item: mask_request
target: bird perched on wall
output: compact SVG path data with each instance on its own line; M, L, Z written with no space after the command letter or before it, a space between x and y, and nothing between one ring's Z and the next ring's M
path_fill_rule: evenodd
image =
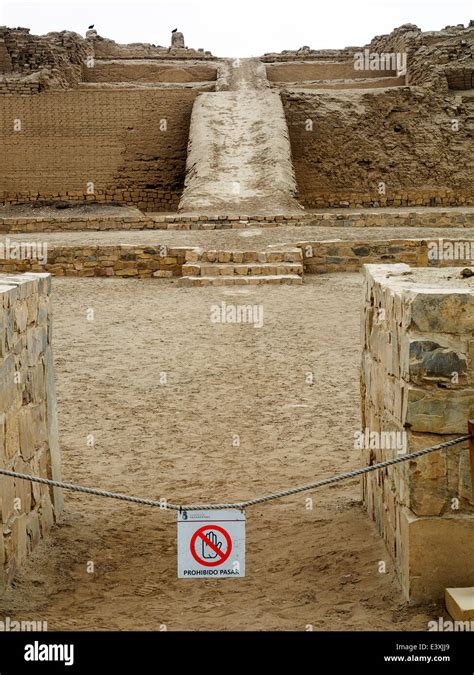
M90 30L94 28L94 24L93 24L89 26L88 29Z
M172 34L173 33L177 32L178 29L176 28L172 30Z

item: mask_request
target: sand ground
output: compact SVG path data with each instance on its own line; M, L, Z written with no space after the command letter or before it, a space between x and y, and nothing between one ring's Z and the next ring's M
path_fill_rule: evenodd
M358 427L360 274L309 276L303 286L183 289L150 280L54 279L55 350L64 480L177 502L239 500L331 475L361 465L353 444L354 432ZM316 630L426 630L428 621L445 613L439 605L408 607L404 601L383 545L361 505L358 481L354 481L247 509L247 575L245 579L183 580L176 579L176 513L68 492L63 520L36 549L0 603L1 614L12 618L48 621L49 630L157 630L164 625L170 630L305 630L309 624ZM216 325L210 322L210 305L221 302L264 305L264 326L259 329L244 324ZM86 309L94 308L95 321L86 321ZM378 562L387 561L387 574L379 574ZM240 448L232 447L232 434L240 435ZM307 371L314 372L314 385L305 383ZM95 447L87 447L87 434L95 435ZM159 385L161 372L167 372L167 385ZM88 561L94 561L94 573L87 573ZM306 509L309 495L313 498L313 510Z
M303 241L318 241L339 239L345 241L371 241L375 240L412 239L437 240L441 238L447 241L455 239L469 240L473 238L473 228L436 228L394 227L376 228L300 226L294 227L231 229L212 231L185 231L148 230L114 231L78 231L35 233L18 233L1 236L11 241L47 243L48 247L59 246L115 245L182 246L200 246L207 248L263 251L267 246L294 245Z

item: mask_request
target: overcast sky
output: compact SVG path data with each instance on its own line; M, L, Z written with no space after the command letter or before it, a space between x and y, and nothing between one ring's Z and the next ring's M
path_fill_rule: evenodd
M250 56L308 45L313 48L337 48L368 43L373 36L383 34L404 23L414 23L424 30L438 30L448 25L467 24L474 15L474 0L399 0L395 2L380 0L266 0L132 0L125 2L118 0L0 0L0 25L29 27L34 34L43 34L51 31L70 30L84 35L89 24L94 24L100 35L121 42L146 42L169 47L171 30L177 27L184 32L187 47L208 49L218 56Z

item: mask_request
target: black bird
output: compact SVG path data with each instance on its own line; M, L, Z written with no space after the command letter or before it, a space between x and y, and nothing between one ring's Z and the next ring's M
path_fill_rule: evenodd
M92 26L91 24L88 28L89 30L94 28L94 23Z
M172 33L174 33L178 31L178 29L176 28L172 30Z

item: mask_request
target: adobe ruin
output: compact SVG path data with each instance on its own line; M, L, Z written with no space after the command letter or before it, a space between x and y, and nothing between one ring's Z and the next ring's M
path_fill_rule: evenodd
M0 165L0 231L11 238L12 245L26 237L49 242L48 260L14 256L0 258L8 353L2 354L8 378L16 353L12 325L31 374L22 386L6 387L4 463L48 477L59 475L59 452L55 429L49 323L49 279L44 276L139 278L175 282L184 294L193 287L278 284L301 287L306 275L361 271L364 265L394 263L423 268L409 273L426 283L428 295L445 283L445 266L453 276L473 260L430 257L430 241L443 236L462 245L474 224L474 22L468 24L428 33L409 23L362 46L333 50L298 49L249 59L220 58L201 48L188 48L182 32L173 32L170 46L116 43L90 28L84 38L68 31L35 37L25 28L0 27L0 141L4 150ZM449 327L424 324L421 338L407 322L395 357L388 333L397 334L400 312L409 314L412 298L401 279L407 268L367 267L362 388L363 422L376 429L408 430L413 448L430 442L433 436L466 432L457 415L455 424L444 418L430 431L420 423L414 398L408 403L399 392L419 387L438 411L450 397L462 397L462 419L474 415L472 384L473 349L465 334L473 327L453 314L445 318ZM465 454L457 453L449 466L438 459L364 481L364 499L394 559L406 597L414 601L438 598L443 584L473 583L471 568L460 554L452 575L430 575L412 543L419 532L433 548L443 539L447 522L454 523L456 551L466 530L472 531L472 492ZM3 521L3 583L10 581L17 568L61 512L60 493L46 489L34 492L5 478ZM430 345L439 338L440 349L453 349L467 368L460 384L432 395L434 381L421 377L406 345L420 340ZM261 238L262 243L236 244L232 236L241 229ZM374 305L387 310L387 325L373 327ZM448 500L458 490L461 501L461 513L448 515ZM463 281L463 301L472 304L472 282ZM32 415L32 437L20 424ZM22 501L19 513L7 505L17 496Z

